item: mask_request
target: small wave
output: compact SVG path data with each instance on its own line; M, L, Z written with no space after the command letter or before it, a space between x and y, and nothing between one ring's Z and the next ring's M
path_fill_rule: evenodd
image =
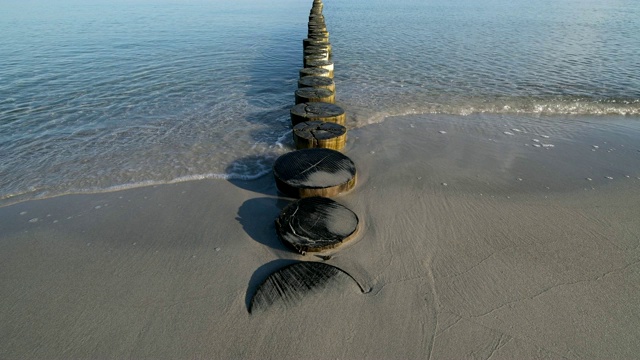
M13 194L8 194L0 197L0 207L13 205L19 203L32 200L39 200L68 195L78 195L101 194L129 190L137 188L175 184L193 181L208 180L238 180L249 181L258 179L270 173L272 169L268 168L258 172L250 174L236 173L226 173L222 174L218 173L200 174L189 175L165 181L159 181L151 180L110 186L103 188L69 189L71 190L57 192L50 190L45 190L31 189L29 191Z
M429 114L435 114L469 116L474 114L529 115L563 116L568 115L605 116L613 115L618 116L640 116L640 99L613 99L601 101L579 100L552 100L516 99L496 100L490 101L486 99L466 99L448 103L431 101L430 99L396 101L394 103L381 107L368 104L359 104L355 105L346 103L345 107L351 114L352 126L359 127L381 122L390 117Z

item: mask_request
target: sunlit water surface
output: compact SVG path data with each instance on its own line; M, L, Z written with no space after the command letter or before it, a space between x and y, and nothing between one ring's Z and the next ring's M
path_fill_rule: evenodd
M0 204L66 193L90 192L203 178L254 178L269 171L274 158L290 149L289 114L297 81L311 0L253 1L156 1L138 0L92 1L84 0L28 1L6 0L0 7ZM324 10L333 45L338 101L348 112L350 128L378 122L390 115L431 113L467 116L476 113L497 114L497 118L523 117L534 123L537 116L563 116L596 115L605 123L609 115L622 115L635 120L640 113L640 2L633 0L527 0L342 1L326 0Z

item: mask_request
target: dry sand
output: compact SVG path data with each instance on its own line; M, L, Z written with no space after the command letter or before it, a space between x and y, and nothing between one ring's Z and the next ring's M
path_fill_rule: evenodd
M359 183L354 191L335 199L357 213L363 223L359 238L337 251L327 263L340 267L372 291L363 295L355 283L344 283L303 299L298 305L249 314L247 308L252 294L269 273L296 260L321 261L318 257L295 255L278 242L273 222L288 201L278 196L271 176L254 181L200 181L91 195L72 195L0 207L0 359L54 358L332 358L520 358L636 358L640 352L640 179L640 128L636 119L560 118L537 118L472 115L467 117L421 116L399 118L351 131L346 152L358 166Z

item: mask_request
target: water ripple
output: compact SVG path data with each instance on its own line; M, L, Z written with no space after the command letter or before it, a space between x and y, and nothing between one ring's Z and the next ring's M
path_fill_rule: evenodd
M267 3L244 0L231 2L114 0L80 3L70 0L53 3L36 0L26 3L9 0L0 16L0 47L3 52L0 74L0 204L71 192L88 192L201 178L231 177L252 178L268 171L272 160L290 143L288 111L293 102L309 4L295 0ZM532 0L525 3L504 0L478 1L335 1L325 0L325 13L334 50L338 102L349 110L351 127L374 123L392 115L428 113L462 115L475 114L609 115L640 116L640 55L635 34L640 33L640 8L637 2L566 1Z

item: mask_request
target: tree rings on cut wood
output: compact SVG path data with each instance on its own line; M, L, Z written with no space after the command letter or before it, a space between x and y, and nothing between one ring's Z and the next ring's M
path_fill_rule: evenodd
M332 78L330 75L332 75L330 71L325 69L319 68L304 68L299 71L299 74L301 78L307 76L322 76Z
M293 106L290 111L292 125L294 126L301 122L312 121L319 121L336 123L344 126L346 122L346 115L344 110L340 106L330 103L314 102L312 103L303 103Z
M285 207L276 220L276 232L283 243L288 247L302 254L309 252L318 252L337 247L357 236L359 221L357 215L352 211L344 206L326 197L311 197L298 200Z
M292 151L281 156L275 161L273 170L276 184L279 191L291 197L300 198L318 196L331 197L350 190L356 185L356 168L352 160L345 155L335 150L318 148Z
M295 102L296 104L312 102L318 102L335 103L335 93L331 90L320 88L314 88L308 87L306 88L300 88L295 91Z
M335 92L335 82L331 78L323 76L307 76L299 79L298 84L299 88L311 87L316 88L322 88L330 90Z
M339 124L319 121L311 121L307 122L302 122L293 127L293 135L296 149L319 148L324 148L338 150L342 149L346 143L347 131L345 127Z

